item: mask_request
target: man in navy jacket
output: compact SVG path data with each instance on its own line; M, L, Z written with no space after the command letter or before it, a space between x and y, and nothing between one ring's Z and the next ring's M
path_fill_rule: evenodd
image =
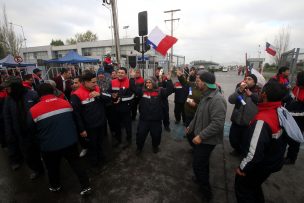
M31 114L30 124L32 131L38 138L43 159L47 168L50 186L49 189L52 193L61 190L60 173L60 159L65 158L77 176L80 182L81 188L80 194L83 195L89 194L91 191L89 180L87 175L78 155L77 136L77 131L73 116L73 110L71 105L65 100L56 97L53 93L53 87L49 84L45 83L40 85L38 88L38 93L42 100L30 109L30 116Z

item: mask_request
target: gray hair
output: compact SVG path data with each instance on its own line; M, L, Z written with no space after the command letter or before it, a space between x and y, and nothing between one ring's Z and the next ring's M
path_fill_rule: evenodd
M43 82L49 84L54 88L56 88L56 84L54 80L46 80Z

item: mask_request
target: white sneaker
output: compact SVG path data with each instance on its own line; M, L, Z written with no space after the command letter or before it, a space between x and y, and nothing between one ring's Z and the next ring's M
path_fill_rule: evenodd
M84 157L87 153L87 149L82 149L79 155L79 157Z
M80 193L81 196L85 196L91 194L92 190L89 186L88 188L83 189Z

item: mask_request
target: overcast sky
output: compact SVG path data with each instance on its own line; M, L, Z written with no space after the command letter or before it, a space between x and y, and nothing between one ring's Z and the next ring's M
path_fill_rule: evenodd
M244 63L246 51L249 57L258 57L258 46L261 45L261 57L266 57L267 62L272 59L265 52L265 41L273 43L275 36L283 26L289 26L291 35L291 48L304 48L304 1L300 0L279 1L275 0L213 0L209 1L197 0L118 0L118 17L121 37L126 37L126 32L121 27L128 25L127 37L135 37L138 33L138 12L148 10L148 26L150 32L156 25L165 33L170 34L170 23L163 22L171 16L163 12L167 10L180 9L182 10L174 14L174 18L180 18L180 21L175 23L174 36L179 39L174 48L175 54L184 55L187 62L194 60L210 60L222 63L236 62ZM110 11L102 5L102 0L4 0L0 0L0 6L5 5L9 21L23 26L28 46L35 46L48 45L52 39L60 39L64 41L78 32L83 32L90 30L97 34L100 40L111 39L111 33L109 28L111 20ZM16 26L14 31L22 33L20 27Z

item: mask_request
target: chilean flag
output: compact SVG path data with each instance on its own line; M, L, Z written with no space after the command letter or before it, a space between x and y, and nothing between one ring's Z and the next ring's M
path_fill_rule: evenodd
M177 39L171 36L165 34L157 27L155 27L151 32L148 37L147 43L151 45L155 50L161 54L161 55L166 56L167 51L177 42Z
M271 55L273 56L277 55L276 54L275 46L274 48L270 43L266 42L266 52Z

